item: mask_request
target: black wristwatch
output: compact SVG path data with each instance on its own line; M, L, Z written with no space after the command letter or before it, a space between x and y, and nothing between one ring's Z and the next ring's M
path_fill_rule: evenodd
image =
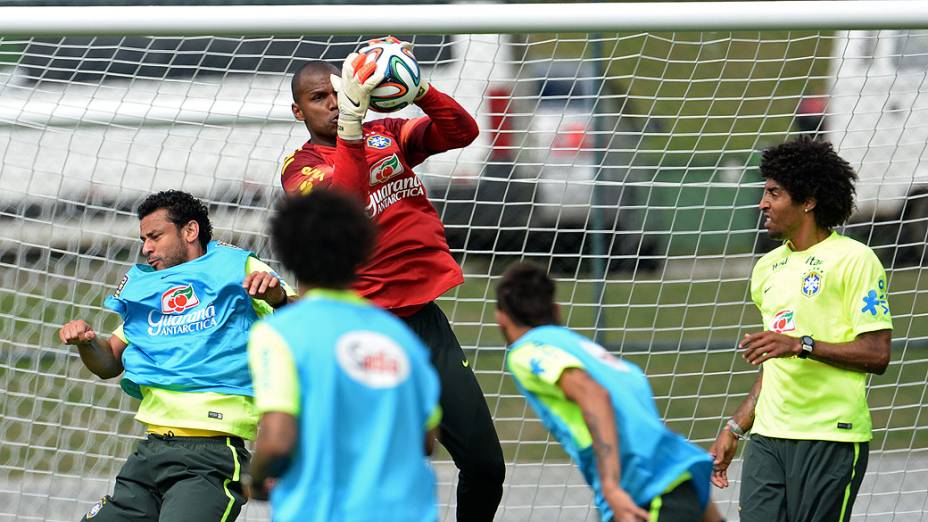
M814 339L810 336L805 335L800 338L801 346L801 350L797 356L801 359L805 359L809 357L812 353L814 349L815 345Z

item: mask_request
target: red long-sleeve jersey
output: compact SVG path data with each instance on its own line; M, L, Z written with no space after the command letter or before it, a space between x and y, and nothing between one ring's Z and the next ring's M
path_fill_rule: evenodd
M335 148L308 142L284 160L281 183L288 194L306 194L315 187L328 185L356 195L364 201L368 212L378 227L378 237L371 259L360 268L354 289L375 303L401 316L410 315L448 290L464 282L462 271L451 255L440 218L428 199L425 188L412 169L431 155L466 146L474 140L479 132L475 119L452 98L430 86L429 92L416 103L428 116L415 119L388 118L364 123L362 140L349 142L338 137Z

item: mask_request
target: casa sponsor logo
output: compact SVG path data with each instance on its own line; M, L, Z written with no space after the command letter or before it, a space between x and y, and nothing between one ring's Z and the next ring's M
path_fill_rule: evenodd
M407 198L422 196L425 194L423 185L419 179L415 176L412 176L386 183L379 189L370 194L367 208L368 214L372 217L376 216L384 211L398 201Z
M629 372L630 370L629 366L623 361L617 358L610 353L605 348L598 344L590 341L581 341L579 346L600 361L617 370L624 372Z
M801 281L801 292L804 297L811 298L819 294L824 284L824 276L820 271L812 270L804 274Z
M392 154L378 161L371 167L370 176L370 185L373 186L387 181L405 172L403 165L396 154Z
M392 388L405 381L409 374L410 364L405 351L390 338L380 333L368 331L356 331L345 334L336 342L336 357L339 364L349 377L358 382L372 388Z
M790 332L796 330L795 315L794 311L788 309L777 312L772 319L770 329L775 332L780 333Z
M194 291L192 283L173 287L162 294L161 301L162 314L179 314L187 310L196 306L200 303Z
M388 148L392 144L392 140L388 137L377 134L372 134L367 138L366 143L369 147L381 150Z

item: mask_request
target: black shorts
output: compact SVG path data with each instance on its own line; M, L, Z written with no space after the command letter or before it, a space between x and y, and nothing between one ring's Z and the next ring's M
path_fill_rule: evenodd
M844 522L850 520L853 505L865 473L868 461L869 446L868 442L858 443L782 439L753 434L745 449L739 505L740 519L744 522L781 522L792 521L815 522Z
M691 480L685 480L670 491L657 496L648 505L643 507L650 513L650 522L702 522L705 508L701 503L696 490Z
M240 473L246 466L250 456L241 439L236 437L177 437L149 435L147 439L140 441L135 451L128 459L117 476L113 494L105 497L92 507L82 520L109 521L157 522L162 519L177 522L199 522L206 521L229 522L236 519L246 501L241 488Z
M489 521L493 519L502 495L502 485L505 475L505 465L500 444L486 401L470 365L446 317L438 305L432 302L404 320L429 348L431 361L439 376L441 388L439 400L443 414L440 426L439 440L448 451L460 471L457 493L457 520L475 522Z

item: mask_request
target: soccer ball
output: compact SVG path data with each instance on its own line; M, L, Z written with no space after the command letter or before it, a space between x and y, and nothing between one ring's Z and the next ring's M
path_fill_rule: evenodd
M422 80L420 68L412 52L404 47L394 38L371 41L367 46L358 51L361 55L367 55L369 60L375 60L377 71L384 73L384 78L374 89L371 94L369 108L377 112L385 113L397 111L411 104L418 93Z

